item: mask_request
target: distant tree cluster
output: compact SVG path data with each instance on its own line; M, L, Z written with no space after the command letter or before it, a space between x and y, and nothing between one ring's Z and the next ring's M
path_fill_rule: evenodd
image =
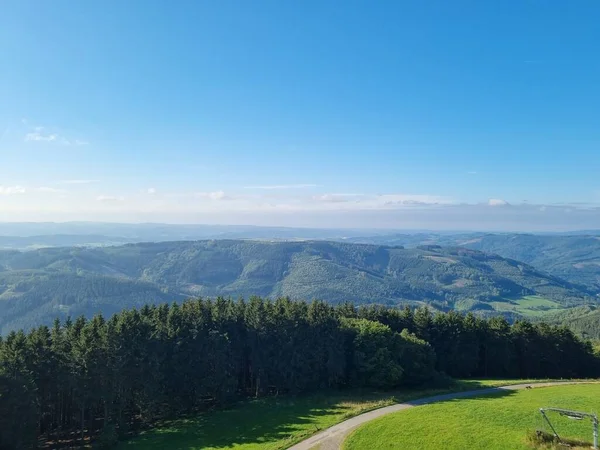
M482 319L453 312L432 314L428 309L393 309L374 306L357 308L349 303L334 307L322 302L294 302L287 299L272 301L252 297L248 302L219 299L213 300L190 300L181 304L150 306L121 312L106 320L101 316L40 327L28 333L13 332L0 341L0 449L23 449L36 447L39 435L51 440L76 432L82 437L93 435L98 445L111 446L119 436L160 419L213 408L246 398L291 393L301 393L330 388L363 387L388 389L426 383L442 374L457 377L582 377L599 376L600 368L591 344L580 340L567 328L521 322L511 325L503 318Z

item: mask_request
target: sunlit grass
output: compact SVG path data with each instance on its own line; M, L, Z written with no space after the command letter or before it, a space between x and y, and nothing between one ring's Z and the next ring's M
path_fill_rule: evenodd
M495 310L505 312L513 312L518 313L524 316L535 317L539 317L565 309L560 303L554 301L538 295L531 295L516 299L506 299L505 301L491 302L489 303Z
M500 450L511 449L532 449L527 434L537 428L547 429L538 411L540 407L549 406L586 411L598 410L600 403L600 384L570 385L519 391L507 391L496 395L448 401L419 407L382 417L362 426L352 433L344 445L344 450L411 449L434 449L461 450L469 448ZM572 421L558 416L556 420L557 430L566 437L590 441L592 436L592 427L590 421Z
M164 424L129 441L121 444L120 450L161 449L186 450L203 449L276 450L286 448L320 431L358 414L395 403L448 392L490 387L514 383L528 382L520 380L465 380L455 382L451 387L428 389L409 389L387 392L371 392L363 391L333 392L297 397L288 396L244 402L230 409L215 411L169 422Z

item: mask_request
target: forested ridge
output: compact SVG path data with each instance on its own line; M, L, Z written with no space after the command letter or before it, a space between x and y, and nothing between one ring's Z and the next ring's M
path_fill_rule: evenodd
M557 234L551 235L544 235L525 233L484 233L478 232L454 234L450 233L441 234L437 233L392 233L373 236L351 237L344 242L349 242L380 245L399 245L412 248L427 244L434 244L446 247L462 247L494 254L529 264L542 271L596 291L600 290L600 241L597 230L568 235Z
M300 394L318 390L363 387L383 389L431 383L446 375L454 377L597 377L600 373L600 365L590 343L579 339L567 328L523 321L511 325L502 317L483 319L454 312L432 314L428 308L402 309L346 304L332 306L322 302L296 302L283 298L272 301L254 297L245 302L219 298L215 300L190 300L180 304L147 305L139 309L125 310L106 319L99 315L90 320L80 318L37 328L28 332L12 332L0 340L0 449L34 449L40 436L51 442L70 433L93 436L98 447L109 447L119 437L153 424L157 420L210 409L248 398L285 394Z
M563 308L598 302L595 293L517 261L464 248L431 246L408 249L403 248L333 242L270 242L219 240L211 241L147 243L103 248L49 248L26 252L0 251L0 333L44 324L50 326L54 317L78 316L82 314L89 318L99 312L108 316L123 309L199 296L261 296L271 298L286 296L296 299L321 299L333 304L349 301L359 303L431 305L438 310L457 309L482 313L516 314L512 302L526 296L539 296L547 299L545 308Z

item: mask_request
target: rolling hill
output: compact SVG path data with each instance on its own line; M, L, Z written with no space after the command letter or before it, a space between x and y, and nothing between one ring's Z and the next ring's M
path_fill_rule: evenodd
M477 233L449 234L427 233L405 234L398 233L372 236L368 237L348 237L347 242L381 245L400 245L408 247L413 247L426 244L432 244L446 246L459 246L494 254L524 262L553 275L568 280L573 283L583 285L592 290L600 291L600 238L597 233L589 232L591 234L572 235L550 234L541 235L514 233L491 234Z
M69 223L0 223L0 249L29 250L48 247L102 247L144 242L190 241L211 239L232 239L275 240L292 242L320 240L388 246L401 246L412 248L424 245L459 246L495 254L529 264L539 270L580 285L589 290L600 292L600 231L583 231L576 234L537 234L505 233L493 234L477 232L443 232L374 230L322 229L209 225L125 224L114 224L73 222Z
M586 286L591 289L600 290L600 237L591 235L587 236L554 236L523 234L506 234L473 237L465 241L456 240L455 244L486 252L498 254L504 257L516 259L532 265L554 275Z
M407 248L317 241L309 242L279 242L219 240L209 241L149 243L97 248L49 248L26 252L0 251L0 328L3 334L13 329L51 323L54 318L99 312L107 314L129 307L199 296L288 296L294 299L322 299L332 303L350 301L361 303L399 304L404 303L421 304L426 303L443 310L452 308L485 312L501 311L510 314L532 314L595 302L594 293L517 261L469 249L426 246Z

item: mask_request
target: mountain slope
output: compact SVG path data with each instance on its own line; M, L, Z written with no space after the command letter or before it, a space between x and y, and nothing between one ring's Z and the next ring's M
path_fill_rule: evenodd
M600 238L597 233L586 235L542 235L511 233L495 234L474 233L454 234L425 233L409 234L388 234L366 237L354 237L347 239L347 242L362 243L381 245L402 245L408 247L414 247L426 244L433 244L445 246L459 246L495 254L530 264L538 269L595 291L600 293Z
M501 235L488 235L472 238L465 241L455 240L455 244L482 251L498 254L504 257L516 259L525 262L564 279L587 286L588 288L600 291L600 236L553 236L522 234Z
M526 264L469 249L426 246L413 249L329 242L269 242L221 240L211 241L152 243L99 248L50 248L27 252L8 251L0 252L0 326L2 331L49 322L56 316L83 314L89 315L99 311L107 313L148 302L161 302L193 296L288 296L294 299L319 298L333 303L344 302L396 304L403 303L427 303L441 309L457 308L463 310L499 310L526 296L540 296L557 307L578 305L592 301L587 292L563 280L543 273Z

